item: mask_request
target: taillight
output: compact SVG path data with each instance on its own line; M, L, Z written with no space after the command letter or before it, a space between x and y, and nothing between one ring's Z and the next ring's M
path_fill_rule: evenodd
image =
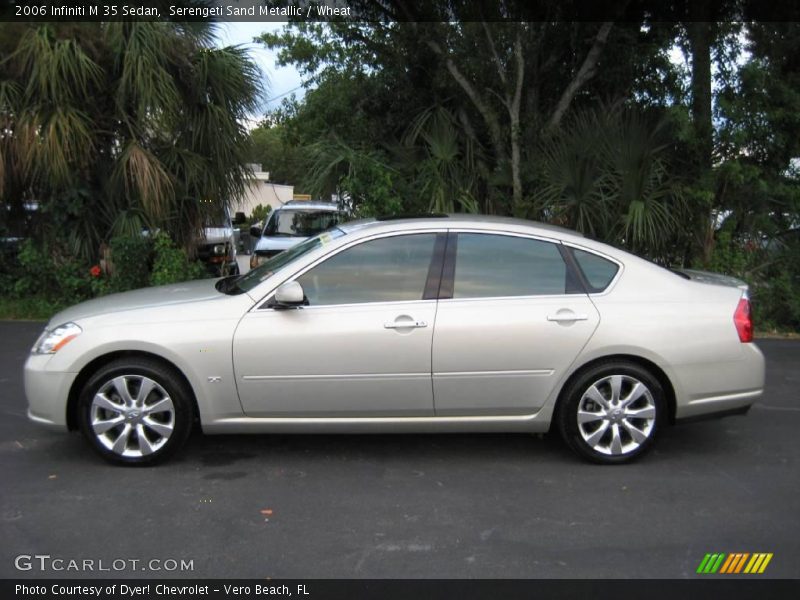
M753 341L753 324L749 299L746 296L740 299L734 315L734 322L739 338L742 343L748 343Z

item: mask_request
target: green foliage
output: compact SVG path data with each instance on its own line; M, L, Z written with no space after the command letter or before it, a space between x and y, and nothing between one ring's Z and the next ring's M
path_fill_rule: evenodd
M213 24L170 21L131 21L95 23L0 23L0 36L7 51L0 62L0 145L0 197L4 204L17 205L27 198L35 198L40 207L40 228L24 234L58 241L86 263L96 259L100 243L118 235L131 235L145 225L167 231L179 244L191 250L202 227L198 200L210 198L223 205L244 194L249 137L243 121L258 105L262 75L243 47L215 47Z
M670 251L668 243L680 233L683 199L677 179L670 174L667 151L666 120L650 118L635 109L601 106L593 110L581 110L551 137L544 139L539 148L540 181L532 198L534 210L543 217L667 263Z
M251 223L259 222L263 222L268 216L271 213L272 209L271 205L267 204L267 205L258 204L254 209L248 220Z
M754 318L759 329L785 329L800 330L800 239L796 238L787 242L777 239L752 239L734 236L735 226L731 223L726 223L716 236L716 241L707 269L736 277L748 282L753 302Z
M140 236L113 238L110 244L111 274L107 275L99 265L90 265L66 253L61 246L42 247L31 239L23 241L16 256L9 252L3 254L1 277L7 284L7 292L0 303L0 314L6 318L47 318L59 310L82 301L112 293L126 291L152 285L160 285L207 277L207 272L201 263L189 260L185 251L177 247L166 234L160 233L153 239Z
M110 279L110 290L114 292L121 292L148 286L151 258L153 244L151 238L138 235L112 238L110 245L113 268L112 275Z
M388 158L385 153L374 150L362 150L351 147L336 136L316 142L307 148L311 163L303 184L313 195L324 196L335 193L347 198L351 205L355 214L362 217L401 212L407 205L399 188L401 178L397 170L388 163Z
M411 125L404 139L405 146L410 149L410 165L412 180L410 187L416 194L421 205L426 203L429 212L446 213L463 212L478 213L476 165L478 160L476 145L459 125L456 118L444 108L437 107L422 112Z
M302 175L303 163L302 151L289 139L290 133L286 124L271 124L266 121L251 132L250 162L259 163L270 173L270 181L281 184L292 184L298 181Z
M38 320L42 321L47 320L53 315L64 307L62 303L44 298L39 296L28 296L24 298L18 298L7 296L0 296L0 318L5 319Z
M61 248L56 247L46 250L38 246L31 240L26 240L21 245L18 257L19 267L12 291L12 295L17 298L33 297L38 296L50 299L56 304L64 306L76 303L92 296L91 276L88 268L79 261L65 253Z
M208 276L203 265L196 261L190 261L185 251L175 245L169 237L163 234L155 236L153 252L154 254L152 271L150 275L150 284L156 286L203 278Z

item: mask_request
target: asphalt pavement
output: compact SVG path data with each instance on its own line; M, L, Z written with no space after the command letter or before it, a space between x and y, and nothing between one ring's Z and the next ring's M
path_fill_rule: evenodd
M331 436L323 435L193 436L179 457L156 468L121 468L104 464L77 434L47 432L26 421L21 367L42 323L0 322L0 540L0 577L117 576L139 577L358 578L692 578L705 553L766 552L775 554L762 577L800 577L800 341L766 340L759 342L768 364L766 395L747 415L666 428L651 454L630 466L600 467L581 462L564 447L556 435L443 435ZM64 570L18 571L29 562L20 556L49 555ZM100 573L68 570L70 560L91 560L112 570ZM164 571L175 566L169 560L192 562L192 571Z

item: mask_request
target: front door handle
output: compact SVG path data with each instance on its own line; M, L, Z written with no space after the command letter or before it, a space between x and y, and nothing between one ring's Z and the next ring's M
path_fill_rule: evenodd
M546 320L553 322L568 322L583 321L588 320L588 315L584 314L578 314L571 312L560 312L553 315L548 315Z
M402 317L397 319L393 322L388 322L384 323L384 329L402 329L419 328L423 328L427 327L427 323L424 321L418 321L414 320L409 317L403 318Z

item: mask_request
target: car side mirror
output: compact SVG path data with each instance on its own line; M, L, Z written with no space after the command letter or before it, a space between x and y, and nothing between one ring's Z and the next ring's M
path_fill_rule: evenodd
M274 309L281 309L298 308L307 303L303 289L300 283L296 281L292 281L283 284L278 287L270 304Z
M259 238L262 236L262 230L260 226L255 225L250 227L250 234L252 237Z

